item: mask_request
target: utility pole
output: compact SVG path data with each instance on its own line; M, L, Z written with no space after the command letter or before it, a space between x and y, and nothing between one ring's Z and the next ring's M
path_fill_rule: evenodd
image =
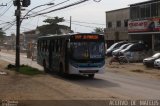
M26 7L28 7L30 4L30 0L13 0L14 7L15 6L17 6L17 9L15 10L16 22L16 28L17 26L16 31L16 54L15 65L18 72L20 65L20 32L21 18L21 6Z
M72 17L70 15L70 33L71 31L71 27L72 21Z
M19 40L20 36L20 24L21 10L21 4L20 0L17 0L17 4L16 17L16 28L17 26L16 31L16 63L15 61L16 65L15 63L17 70L18 71L20 64L20 44L19 46L20 38Z

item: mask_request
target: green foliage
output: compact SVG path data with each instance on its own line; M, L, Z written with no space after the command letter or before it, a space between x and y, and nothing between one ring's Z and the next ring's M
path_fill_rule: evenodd
M41 74L44 73L39 70L35 68L31 67L27 65L21 65L18 72L25 75L29 75L33 76L34 75ZM7 69L16 71L16 67L13 65L9 64L7 68Z
M47 19L43 21L43 22L47 23L51 25L58 25L58 23L66 21L62 18L54 17L54 19Z
M62 28L64 30L69 30L69 27L64 25L60 25L58 24L65 21L64 18L55 17L52 19L46 19L42 22L48 23L45 25L41 25L43 26L38 27L38 31L39 30L41 35L54 34L61 34L62 32L61 33Z
M103 34L104 32L104 28L96 28L95 27L94 32L97 33Z
M0 39L4 38L5 34L5 33L2 29L1 27L0 30Z

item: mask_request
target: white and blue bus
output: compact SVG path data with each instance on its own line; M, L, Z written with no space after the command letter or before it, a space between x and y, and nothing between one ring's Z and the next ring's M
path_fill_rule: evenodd
M93 78L96 73L103 73L105 69L105 44L104 35L99 34L85 33L78 33L78 34L58 35L54 35L42 36L38 38L37 49L37 63L43 66L45 71L49 70L52 71L57 71L62 74L78 74L87 75L92 78Z

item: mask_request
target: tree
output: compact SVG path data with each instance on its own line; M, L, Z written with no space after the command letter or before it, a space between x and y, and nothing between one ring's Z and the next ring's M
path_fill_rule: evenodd
M51 25L58 25L58 23L66 21L62 18L54 17L54 19L47 19L43 21L43 22L47 23Z
M1 27L0 30L0 39L3 39L6 35L6 34L2 29Z
M95 28L94 31L94 33L98 33L103 34L104 32L104 28Z
M41 32L39 33L43 35L52 34L61 34L62 33L62 29L63 30L70 32L70 28L68 26L62 25L60 25L58 24L65 21L64 18L54 17L53 19L49 18L51 19L45 19L43 22L48 24L40 26L39 25L38 30Z
M0 28L0 44L2 44L5 36L6 36L4 30L3 32L2 28Z

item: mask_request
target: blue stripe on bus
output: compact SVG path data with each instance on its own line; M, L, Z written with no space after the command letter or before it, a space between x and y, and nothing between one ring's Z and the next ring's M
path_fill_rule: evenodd
M87 68L88 67L89 68L94 67L95 69L95 67L99 68L103 66L104 66L105 62L106 61L99 62L101 63L77 63L74 61L70 61L71 65L72 65L77 68L79 67L83 68Z

